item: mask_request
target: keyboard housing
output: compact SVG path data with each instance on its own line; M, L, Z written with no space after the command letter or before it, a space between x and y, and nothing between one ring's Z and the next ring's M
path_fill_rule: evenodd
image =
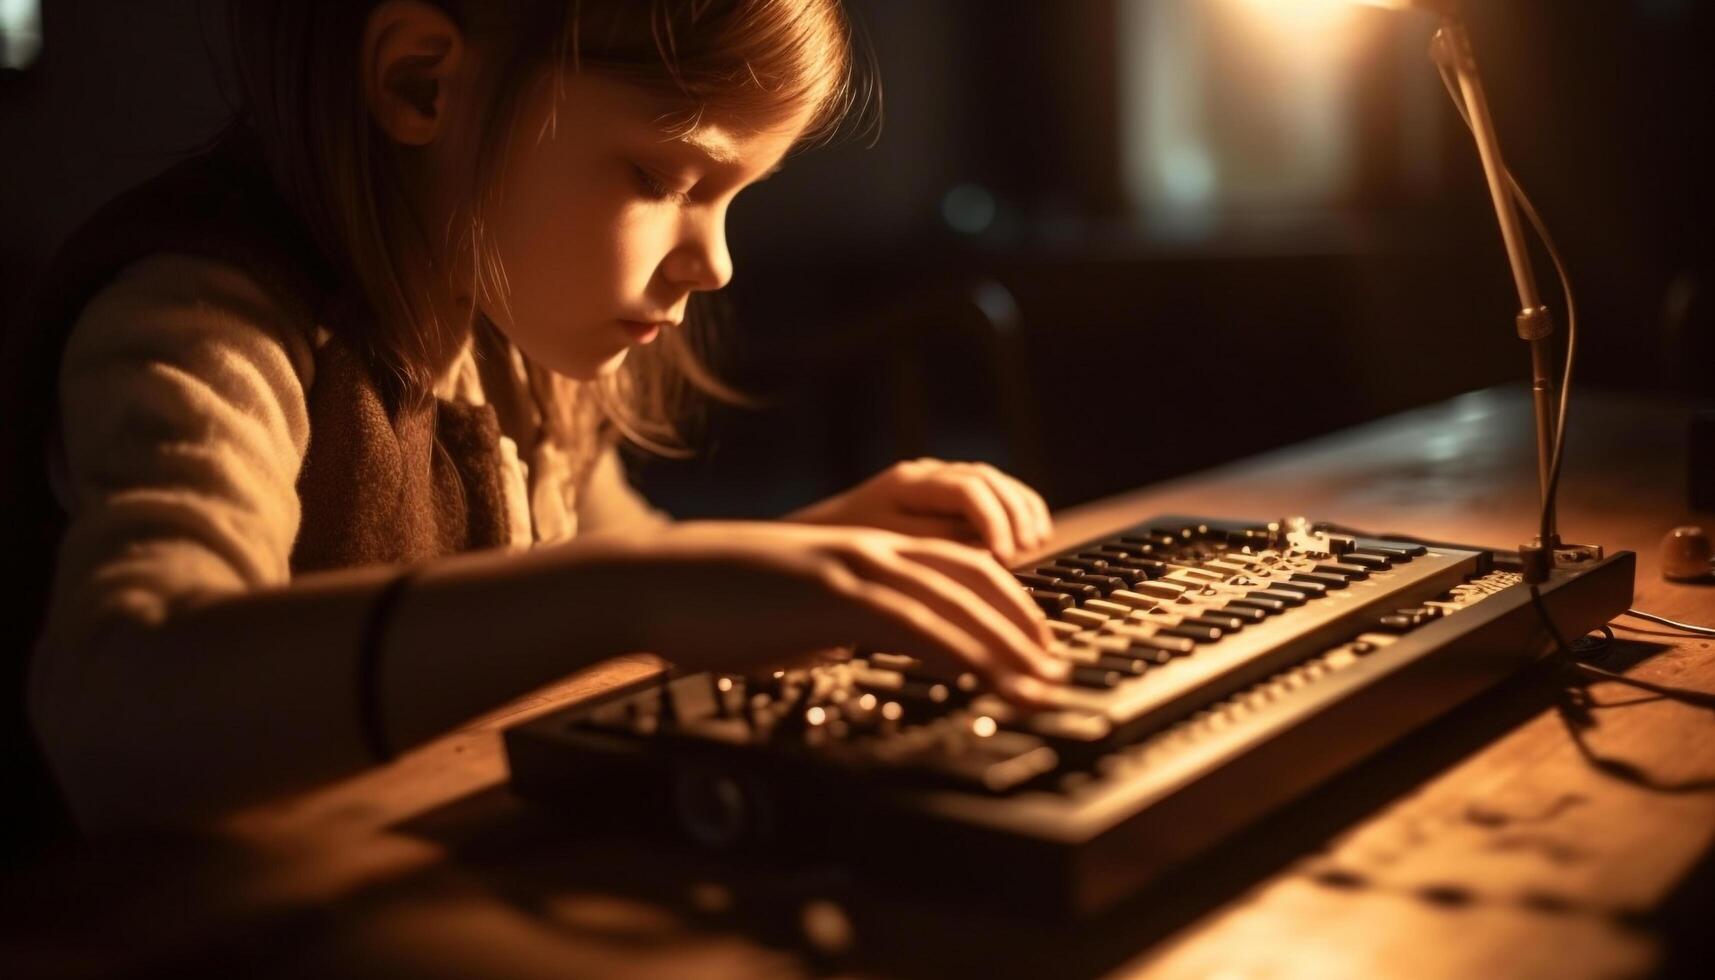
M691 838L713 848L832 855L877 877L978 895L1017 909L1080 914L1099 910L1555 649L1527 587L1483 549L1435 546L1181 654L1163 655L1111 687L1069 688L1056 709L1024 713L987 694L971 678L947 679L937 702L934 679L875 665L896 662L857 651L793 675L754 680L697 674L642 682L539 718L504 734L513 789L525 797ZM1064 559L1174 535L1202 536L1208 552L1328 554L1313 549L1384 552L1412 547L1404 542L1334 536L1273 524L1163 516L1056 554ZM1623 551L1579 572L1559 572L1539 589L1542 607L1568 639L1584 635L1625 610L1631 599L1634 556ZM901 708L893 723L863 715L858 690ZM1090 644L1115 638L1092 628L1067 642ZM843 707L853 721L837 738L831 730ZM886 686L894 672L906 677L891 703ZM1398 610L1432 611L1405 626Z

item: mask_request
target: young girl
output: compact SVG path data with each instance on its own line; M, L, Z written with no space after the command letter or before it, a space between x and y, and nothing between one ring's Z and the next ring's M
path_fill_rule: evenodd
M1046 654L1044 623L1000 563L1046 540L1048 513L1036 493L987 466L918 460L775 523L669 522L627 487L614 447L620 437L651 448L671 440L671 406L689 387L718 392L685 334L694 296L721 288L734 274L722 227L733 198L778 168L791 149L829 133L852 101L848 28L836 0L382 0L245 0L229 13L244 111L219 145L110 206L57 259L32 322L34 373L48 410L23 419L24 449L49 460L43 540L58 549L50 603L28 677L29 719L56 781L82 827L190 820L369 765L585 664L626 651L652 650L684 669L728 669L849 642L910 653L948 669L975 668L1013 700L1041 700L1064 669Z

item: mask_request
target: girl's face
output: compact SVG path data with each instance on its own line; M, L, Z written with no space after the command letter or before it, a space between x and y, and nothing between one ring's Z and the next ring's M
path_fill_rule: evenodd
M569 73L532 87L498 174L498 200L486 213L489 239L500 258L504 277L494 297L479 297L480 309L532 359L568 377L588 380L618 367L629 349L682 322L692 292L722 288L734 273L723 230L727 211L737 193L773 172L808 123L808 112L756 130L704 122L686 136L667 133L662 120L671 107L641 88L599 76Z

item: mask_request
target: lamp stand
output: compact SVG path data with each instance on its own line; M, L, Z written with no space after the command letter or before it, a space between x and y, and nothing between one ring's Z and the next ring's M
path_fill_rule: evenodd
M1601 558L1600 546L1563 546L1559 539L1552 490L1552 458L1556 420L1556 386L1553 374L1553 315L1541 301L1522 225L1467 32L1459 16L1451 8L1441 11L1441 27L1434 39L1431 57L1454 72L1465 105L1504 242L1520 306L1516 319L1517 334L1529 344L1532 370L1532 395L1536 434L1539 484L1544 517L1538 537L1520 549L1527 581L1544 582L1553 568L1578 566Z

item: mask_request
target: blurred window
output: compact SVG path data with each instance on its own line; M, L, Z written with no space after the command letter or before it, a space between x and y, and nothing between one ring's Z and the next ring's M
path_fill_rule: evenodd
M28 68L36 59L42 44L39 0L0 0L0 69L21 70Z
M1266 226L1283 230L1398 199L1429 197L1440 185L1442 94L1427 52L1434 18L1372 9L1344 0L1119 0L1121 147L1124 188L1147 230L1156 237L1193 240Z

